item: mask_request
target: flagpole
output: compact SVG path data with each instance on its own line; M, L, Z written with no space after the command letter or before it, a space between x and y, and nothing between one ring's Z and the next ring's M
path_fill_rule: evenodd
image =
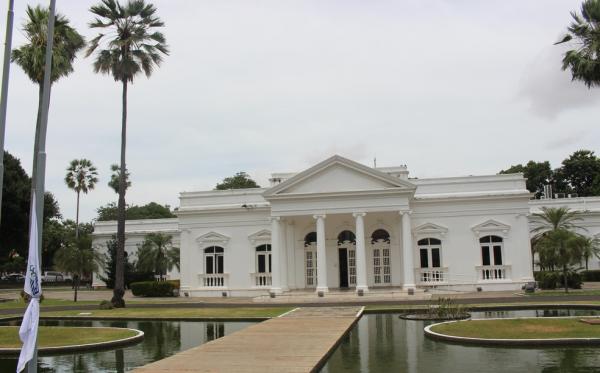
M14 13L13 11L14 7L14 0L9 0L5 41L4 56L3 67L2 84L0 94L0 221L1 219L2 193L3 189L4 163L4 144L6 124L7 103L9 76L11 51L12 47L12 37Z
M42 107L39 131L39 135L34 146L34 158L36 162L32 176L32 199L35 199L37 234L38 235L37 246L38 254L40 262L39 268L42 269L41 255L44 203L46 158L45 147L46 149L46 133L47 129L51 82L51 69L54 31L56 0L50 0L49 12L47 30L47 40L42 98ZM32 360L27 365L27 373L37 373L37 344L36 344Z

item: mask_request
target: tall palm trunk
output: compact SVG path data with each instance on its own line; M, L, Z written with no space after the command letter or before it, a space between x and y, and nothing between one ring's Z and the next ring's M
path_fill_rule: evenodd
M126 132L127 110L127 81L125 78L122 82L122 121L121 144L120 172L119 179L118 217L117 234L116 270L113 297L111 301L115 307L120 308L125 307L125 302L123 298L124 292L124 257L125 235L125 181L125 174L126 166L125 162L126 150Z
M568 270L566 265L563 265L563 275L564 287L565 293L568 293L568 286L567 277L568 279L567 272Z
M77 190L77 198L76 217L76 240L78 240L79 236L79 215L80 197L80 192L81 191Z
M78 294L79 283L80 283L79 275L74 275L73 282L74 280L74 302L77 302Z

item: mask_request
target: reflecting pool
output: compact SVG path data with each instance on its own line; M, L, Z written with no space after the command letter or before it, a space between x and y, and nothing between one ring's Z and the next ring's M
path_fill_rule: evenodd
M49 326L87 326L124 327L142 330L145 334L144 340L138 344L114 350L82 353L75 353L57 356L40 357L38 363L38 372L43 373L100 372L115 372L120 373L156 361L231 333L253 324L252 322L203 322L195 321L191 322L181 321L46 321L42 320L39 324ZM0 372L15 372L17 359L0 357Z
M385 372L428 373L457 372L461 373L500 372L514 373L553 372L600 372L600 347L507 348L466 346L430 340L424 336L423 328L433 322L407 321L400 319L398 314L373 314L363 316L341 343L320 372L325 373L352 372ZM577 316L590 315L600 315L599 311L575 310L530 310L526 311L496 311L471 313L473 318L526 317Z

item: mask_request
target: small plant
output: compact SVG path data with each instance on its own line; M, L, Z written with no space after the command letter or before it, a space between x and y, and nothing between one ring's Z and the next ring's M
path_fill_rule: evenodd
M23 302L27 304L30 302L31 298L32 297L23 290L21 290L20 293L20 297ZM39 302L42 303L43 299L44 301L44 296L42 293L40 296Z
M102 310L110 310L114 308L111 302L106 300L102 300L99 305L99 308Z
M430 317L428 318L437 319L449 319L462 318L468 313L468 309L464 305L457 303L450 298L438 298L437 304L429 304L426 314Z

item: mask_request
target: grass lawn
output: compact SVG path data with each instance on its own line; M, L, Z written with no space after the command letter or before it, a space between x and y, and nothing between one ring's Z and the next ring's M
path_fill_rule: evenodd
M146 318L150 319L173 318L246 318L256 317L265 318L278 316L292 309L291 307L233 307L229 308L130 308L106 310L95 310L55 311L42 311L41 316L76 316L88 318L93 317L101 318L105 317L132 318ZM86 313L86 315L79 315L82 313Z
M88 305L93 304L98 305L101 301L82 301L74 302L71 300L49 299L44 299L41 303L41 307L63 306L80 305ZM5 309L16 309L21 308L25 309L28 304L19 299L15 299L17 300L13 300L2 302L0 302L0 310Z
M600 338L600 325L589 325L578 320L581 318L532 318L530 319L512 319L490 320L470 320L452 323L437 325L430 329L435 332L454 336L493 339L533 339L556 338Z
M582 295L589 296L600 296L600 290L585 290L569 289L569 293L564 293L564 289L557 289L555 290L538 290L534 293L523 293L524 295L531 296L584 296Z
M43 326L39 328L38 341L40 347L51 347L112 341L135 336L137 333L131 330L114 328L85 328L63 327L45 327ZM18 333L19 327L3 326L0 329L0 348L21 348L22 344L19 338Z

